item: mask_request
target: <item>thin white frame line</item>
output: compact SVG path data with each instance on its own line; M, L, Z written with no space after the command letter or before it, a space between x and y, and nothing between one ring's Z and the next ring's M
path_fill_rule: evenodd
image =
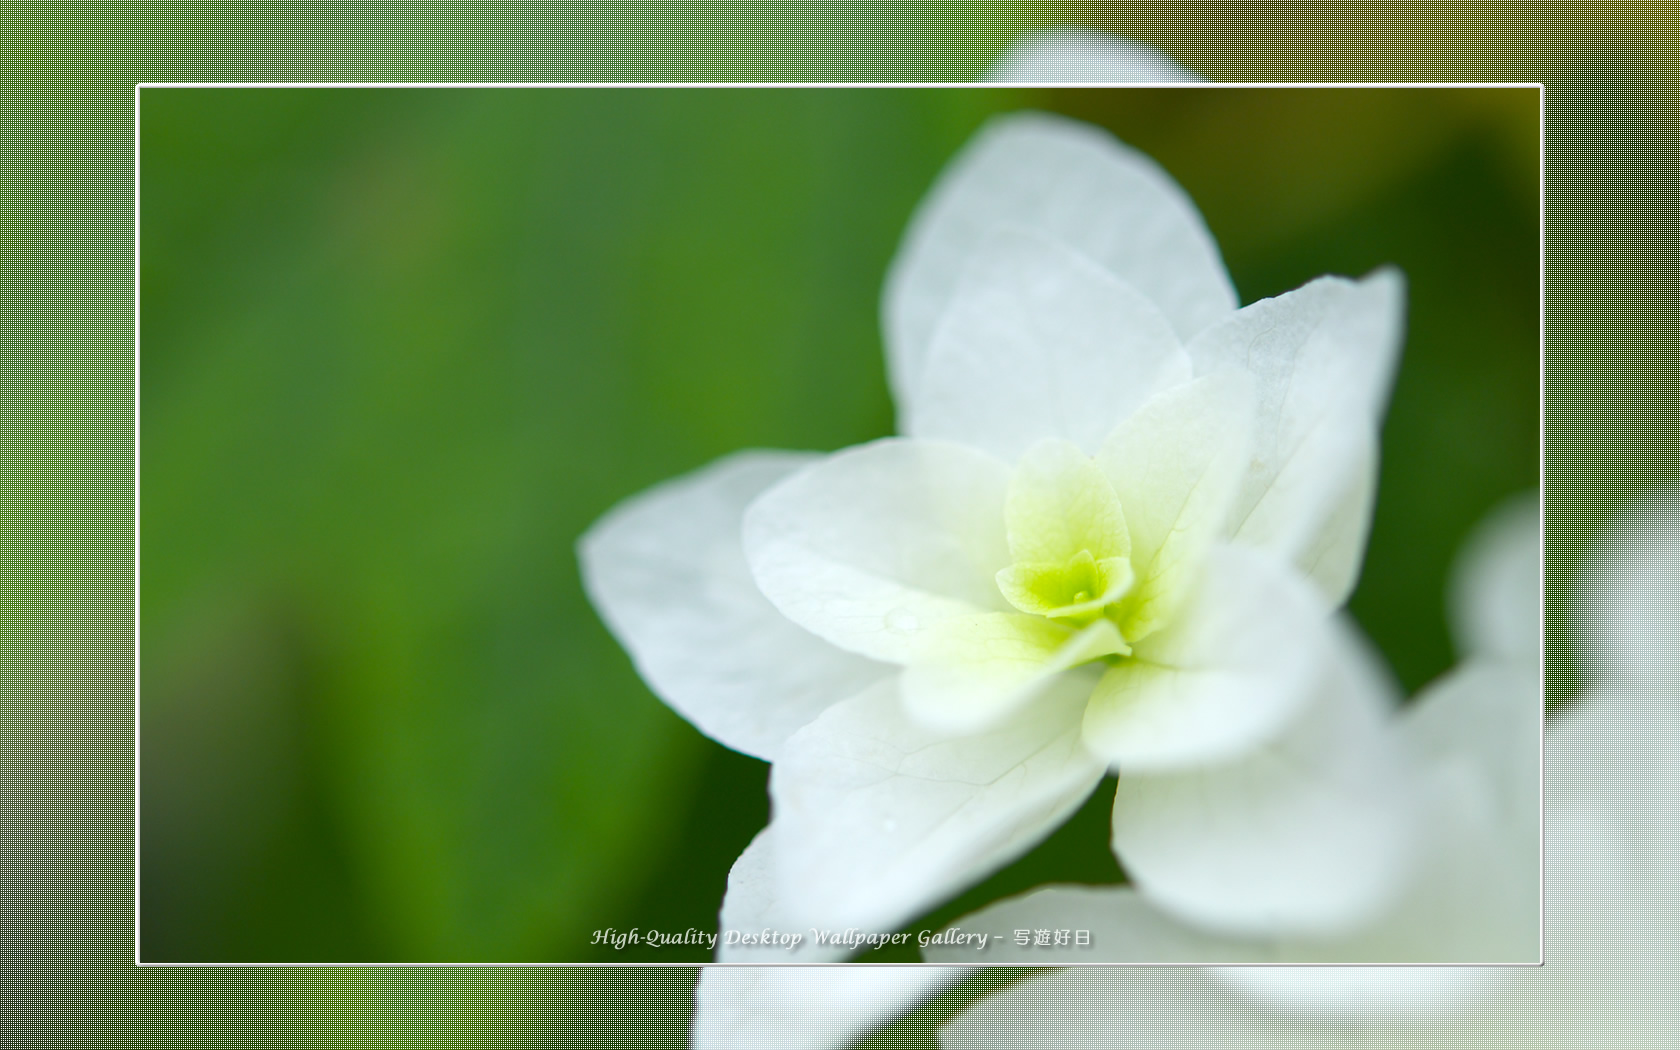
M1337 968L1476 968L1529 969L1545 965L1545 862L1545 519L1545 83L1538 81L1435 81L1235 82L1099 83L1084 81L989 82L985 81L719 81L696 82L678 81L470 81L276 81L138 81L134 88L134 265L133 284L134 306L134 835L134 964L141 968L631 968L879 966L902 967L948 966L974 968L1035 965L1016 961L993 963L870 963L858 960L823 963L617 962L142 962L140 939L140 543L140 91L145 88L340 89L410 88L415 89L829 89L1029 89L1062 88L1085 90L1238 89L1530 89L1539 91L1540 449L1541 632L1540 845L1541 898L1539 924L1542 957L1535 963L1334 963ZM1182 963L1070 963L1059 961L1040 964L1046 968L1120 966L1139 969L1184 968ZM1286 969L1325 964L1300 963L1245 963L1236 965ZM1222 965L1199 962L1194 968Z
M136 97L142 88L345 89L401 88L422 89L593 89L616 90L639 89L865 89L898 90L908 89L1001 90L1042 89L1090 89L1205 90L1273 88L1282 89L1485 89L1544 88L1540 81L1192 81L1111 83L1057 80L1017 81L754 81L412 81L159 81L138 81L135 86Z
M1546 564L1546 277L1546 156L1545 84L1539 83L1539 339L1540 369L1539 442L1539 525L1540 563L1538 567L1540 603L1537 612L1538 619L1540 664L1539 668L1540 710L1538 747L1540 756L1539 813L1539 831L1540 911L1538 919L1540 931L1541 965L1546 961L1546 929L1547 873L1545 861L1546 849L1546 751L1545 742L1547 693L1545 624L1547 591Z
M141 202L140 183L141 166L140 143L140 94L138 84L134 92L133 135L133 448L133 658L134 726L133 767L134 788L133 841L133 935L135 963L137 967L146 965L141 961L141 869L140 854L141 768L140 663L141 659L140 574L140 458L141 454L140 417L140 217Z

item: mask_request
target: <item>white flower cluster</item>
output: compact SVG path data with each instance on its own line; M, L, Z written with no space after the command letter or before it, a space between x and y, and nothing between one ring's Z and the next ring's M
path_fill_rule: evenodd
M1021 854L1078 807L1107 770L1120 771L1112 844L1133 880L1156 903L1188 919L1241 931L1326 933L1360 922L1394 892L1414 835L1402 759L1384 728L1393 697L1334 608L1355 582L1371 507L1377 429L1400 339L1401 281L1390 271L1357 282L1331 277L1239 310L1212 241L1188 199L1152 162L1091 127L1037 113L995 119L950 167L916 216L888 280L885 323L903 434L826 456L744 452L630 500L595 525L580 547L588 591L651 685L670 704L719 742L772 761L773 820L733 871L723 925L893 929Z

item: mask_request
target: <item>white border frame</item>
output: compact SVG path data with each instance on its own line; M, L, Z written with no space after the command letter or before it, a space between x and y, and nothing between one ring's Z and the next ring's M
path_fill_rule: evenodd
M141 774L140 719L140 329L140 146L141 90L146 89L593 89L597 90L696 89L936 89L983 90L1084 89L1208 90L1264 88L1283 89L1531 89L1538 92L1539 124L1540 546L1540 586L1541 718L1539 802L1541 897L1537 922L1541 937L1541 959L1534 963L1463 964L1385 963L1246 963L1237 965L1270 968L1322 967L1430 969L1441 968L1533 969L1545 965L1545 724L1546 490L1546 131L1544 82L1534 81L1453 82L1447 81L1348 82L1270 81L1095 81L1083 80L1009 81L763 81L559 81L555 82L361 81L141 81L134 86L133 148L134 444L134 688L133 917L134 963L139 968L691 968L703 966L796 968L845 966L966 968L1033 967L1032 963L877 963L844 961L831 963L557 962L143 962L141 957L140 810ZM1059 960L1042 963L1043 968L1186 968L1183 963L1071 963Z

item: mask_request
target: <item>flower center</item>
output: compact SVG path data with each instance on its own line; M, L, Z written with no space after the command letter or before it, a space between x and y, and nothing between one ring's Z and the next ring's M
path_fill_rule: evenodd
M1021 612L1045 617L1074 629L1086 627L1105 615L1118 626L1118 603L1128 595L1135 581L1129 532L1112 485L1093 460L1067 441L1048 441L1027 452L1011 481L1005 508L1008 541L1014 563L996 574L997 585L1008 602ZM1114 653L1125 655L1131 651L1122 640Z
M1083 626L1095 620L1105 608L1121 599L1131 587L1134 575L1129 559L1123 556L1098 559L1087 549L1081 549L1073 557L1062 562L1019 562L997 573L997 582L1005 598L1019 610Z

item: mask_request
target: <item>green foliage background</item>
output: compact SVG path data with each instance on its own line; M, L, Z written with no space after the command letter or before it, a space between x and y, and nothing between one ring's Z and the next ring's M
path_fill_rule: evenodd
M1032 106L1099 122L1158 159L1202 207L1246 303L1321 275L1400 265L1410 282L1409 337L1388 423L1376 526L1354 613L1413 690L1452 662L1441 606L1451 554L1481 514L1539 479L1539 99L1535 89L305 90L145 88L141 93L142 951L146 961L702 961L706 953L592 947L595 928L712 929L728 866L767 817L764 765L707 741L650 695L581 595L572 544L613 502L740 447L834 449L891 432L876 309L883 272L911 210L947 160L990 113ZM1122 876L1105 847L1110 786L1043 848L934 915L934 921L1047 880L1115 881Z

